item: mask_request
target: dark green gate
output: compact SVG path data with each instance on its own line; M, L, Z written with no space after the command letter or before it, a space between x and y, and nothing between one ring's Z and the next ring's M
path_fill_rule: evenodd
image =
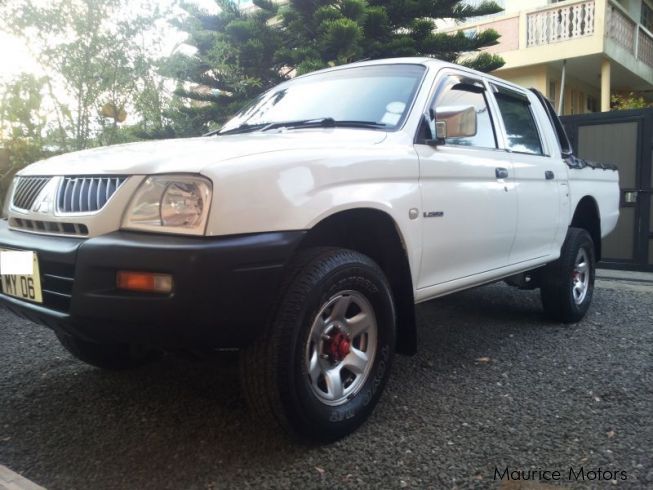
M616 230L602 241L603 258L601 267L648 271L653 271L653 201L650 194L653 184L652 168L653 164L653 109L624 111L567 116L561 118L573 146L575 153L582 158L599 162L616 164L619 168L621 193L620 204L620 217Z

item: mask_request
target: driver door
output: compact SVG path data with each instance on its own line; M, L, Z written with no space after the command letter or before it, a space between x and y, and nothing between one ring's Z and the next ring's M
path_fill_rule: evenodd
M450 126L460 127L449 123L448 134L437 142L417 139L415 146L420 162L420 182L422 205L423 246L418 288L425 288L499 269L508 265L510 252L515 235L517 212L517 199L514 182L513 167L509 153L499 148L499 129L493 114L485 82L467 75L447 74L439 81L428 112L431 133L435 134L436 120L442 130L442 122L438 120L438 113L445 114L467 112L473 107L476 118L475 134L465 136L453 135Z

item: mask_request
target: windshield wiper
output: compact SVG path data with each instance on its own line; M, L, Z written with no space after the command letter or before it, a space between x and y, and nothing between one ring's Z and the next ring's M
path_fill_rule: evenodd
M234 128L224 131L219 130L207 134L207 136L214 134L220 135L233 134L237 134L251 132L264 128L269 124L267 123L249 124L245 123Z
M322 127L326 128L341 127L366 128L371 128L373 129L384 128L388 125L384 123L380 123L372 121L344 120L336 120L330 117L324 117L326 118L279 122L270 123L259 130L262 131L266 131L271 129L286 128L290 129L301 128Z
M263 131L270 129L284 127L295 127L308 124L314 125L325 124L329 124L332 118L324 118L320 119L303 120L274 123L260 123L252 124L244 123L234 128L224 131L218 130L205 134L208 136L215 134L219 135L238 134L256 131L258 130Z
M321 127L328 128L341 127L364 128L378 129L387 127L386 123L380 123L372 121L344 120L336 120L330 117L312 119L278 122L250 124L244 123L234 128L224 131L217 130L206 134L206 136L217 135L238 134L257 131L265 131L273 129L285 128L289 129L304 128L316 128Z

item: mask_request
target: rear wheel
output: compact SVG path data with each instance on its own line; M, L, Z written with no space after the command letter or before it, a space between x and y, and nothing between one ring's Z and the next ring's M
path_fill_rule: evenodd
M64 332L56 332L56 336L64 348L76 358L92 366L108 370L125 370L139 367L150 362L158 357L158 352L138 346L132 346L128 344L103 344L86 341Z
M595 272L594 244L590 235L586 230L577 228L570 228L562 248L560 258L555 262L546 266L543 270L542 276L541 297L546 315L554 320L569 323L578 322L584 317L589 308L593 296Z
M324 442L341 438L354 430L369 416L378 400L389 375L395 340L395 313L389 285L381 269L368 257L350 250L318 248L303 252L290 268L283 296L276 313L264 333L255 344L242 353L241 362L243 385L250 406L260 419L279 423L290 432L307 439Z

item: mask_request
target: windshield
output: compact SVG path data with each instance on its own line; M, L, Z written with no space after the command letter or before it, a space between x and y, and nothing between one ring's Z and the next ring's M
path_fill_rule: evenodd
M384 130L396 129L402 123L408 112L425 70L421 65L405 65L397 64L359 67L339 70L302 77L282 84L258 97L254 102L225 124L219 133L224 133L241 128L259 129L263 126L286 122L322 120L326 118L336 123L340 121L368 123Z

